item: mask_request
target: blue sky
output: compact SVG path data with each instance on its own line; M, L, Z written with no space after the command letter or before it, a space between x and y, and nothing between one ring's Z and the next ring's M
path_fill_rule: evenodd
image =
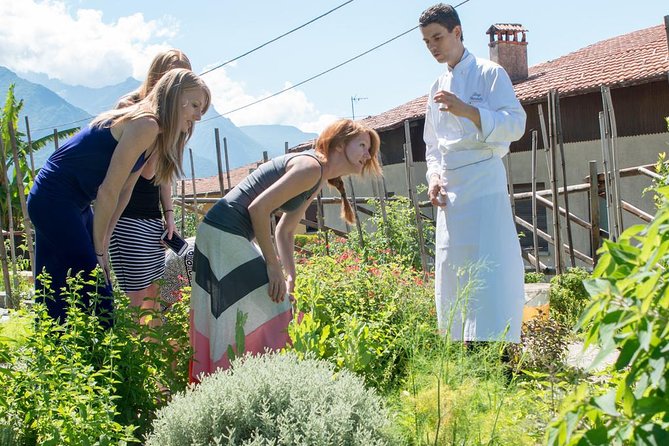
M193 0L189 1L159 0L0 0L0 64L19 73L43 72L66 83L99 86L120 82L129 76L142 80L153 54L161 48L176 47L187 53L197 73L237 56L342 4L347 0L302 0L266 1ZM222 114L307 79L371 48L415 26L420 12L431 5L432 1L354 0L326 17L232 64L204 76L213 93L215 107ZM418 30L414 31L355 61L278 97L226 116L238 125L263 124L285 124L298 126L305 131L317 131L336 117L351 117L351 97L367 98L355 102L355 117L377 114L424 94L443 68L433 60L425 48ZM666 0L621 1L617 0L513 1L471 0L458 8L463 25L465 44L477 56L488 57L486 29L493 23L520 23L528 29L528 56L530 65L552 59L604 39L662 23L669 10Z

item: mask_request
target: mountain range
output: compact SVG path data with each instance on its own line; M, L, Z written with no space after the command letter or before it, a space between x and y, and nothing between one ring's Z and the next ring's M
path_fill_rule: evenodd
M29 117L32 138L35 139L52 133L55 125L59 130L86 125L94 115L113 107L120 97L138 87L140 82L131 77L118 84L100 88L68 85L43 74L24 73L20 75L0 66L0 98L4 105L6 92L10 84L15 84L15 96L17 100L23 100L23 108L20 117L19 130L25 133L25 116ZM280 125L259 125L238 127L227 118L220 116L213 105L195 126L194 134L187 144L187 148L192 149L195 177L201 178L216 175L218 167L215 138L215 128L219 129L222 163L225 170L224 149L224 137L228 150L228 162L230 169L254 163L263 159L263 152L267 150L269 159L284 153L285 141L291 147L314 138L316 134L303 132L296 127ZM40 167L54 148L47 146L35 155L36 167ZM188 151L184 157L184 172L187 178L191 176L190 159Z

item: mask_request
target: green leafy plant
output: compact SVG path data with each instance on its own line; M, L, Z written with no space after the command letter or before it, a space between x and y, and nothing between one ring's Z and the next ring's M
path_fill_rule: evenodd
M614 373L608 384L594 389L582 384L567 402L559 419L552 427L548 440L550 445L628 445L656 445L669 443L669 396L666 389L669 376L669 363L666 356L669 351L669 271L666 266L669 262L669 200L664 202L654 219L647 226L640 225L629 228L622 234L618 242L605 241L593 279L586 281L586 287L592 298L579 321L580 327L589 327L584 345L598 344L600 350L591 367L595 366L605 357L615 350L620 352L614 366ZM669 199L669 186L657 191L665 200Z
M152 433L146 442L147 446L169 446L201 444L252 445L383 445L392 441L387 431L389 423L388 414L380 399L373 390L367 389L359 378L346 371L335 372L331 364L313 359L299 360L295 354L272 353L260 356L248 356L232 360L232 368L209 375L198 386L176 395L170 404L159 411Z
M17 100L14 94L14 85L12 84L8 89L4 106L0 115L0 136L4 150L4 160L9 176L9 186L14 228L16 230L22 230L23 226L22 217L22 211L19 199L18 188L22 187L26 196L29 192L34 179L30 164L29 149L35 152L46 147L54 141L53 134L34 140L30 146L27 141L26 135L18 130L18 124L19 114L23 106L23 100ZM9 129L10 123L14 129L21 177L17 176L17 170L14 166L14 160ZM0 211L3 218L2 223L3 228L8 228L8 208L4 198L0 203ZM75 133L79 128L73 128L57 132L58 139L64 139ZM7 193L5 186L0 186L0 196L5 197Z
M584 268L577 267L568 269L565 273L556 276L551 279L549 291L550 313L550 317L562 325L569 328L575 327L583 310L590 301L590 296L586 290L583 282L591 276Z
M345 368L363 375L367 383L379 389L390 387L403 375L407 352L405 341L406 334L420 326L423 330L433 332L436 325L431 287L425 286L421 275L411 268L398 263L363 263L355 251L345 251L337 257L313 256L300 265L294 294L297 304L296 317L288 328L293 350L304 356L311 354L318 358L329 359L340 368Z
M116 307L113 326L109 329L95 309L95 303L99 296L91 295L91 306L83 306L81 296L83 284L94 285L101 279L99 269L96 275L85 281L78 277L68 279L67 303L67 319L59 324L50 319L43 304L22 310L23 317L34 321L29 333L18 341L8 340L0 343L0 354L3 358L0 373L7 375L0 400L0 437L12 438L10 444L30 446L37 444L70 445L93 444L103 445L137 441L148 432L156 410L164 404L167 397L166 392L182 390L187 386L187 370L190 353L188 342L188 296L173 305L162 326L152 327L136 323L141 318L162 317L130 307L127 296L115 294ZM49 283L48 276L42 275L42 283Z
M524 279L524 283L541 283L545 282L545 276L543 273L535 272L531 272L533 271L525 273Z

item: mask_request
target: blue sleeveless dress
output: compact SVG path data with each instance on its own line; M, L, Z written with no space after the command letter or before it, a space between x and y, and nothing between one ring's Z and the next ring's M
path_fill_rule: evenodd
M194 251L194 269L192 282L190 339L194 352L190 370L190 381L198 381L201 376L209 374L220 368L229 368L228 346L236 350L235 337L238 312L244 313L247 317L243 328L245 336L245 351L260 354L267 350L284 348L289 341L287 327L292 318L292 305L289 299L276 303L268 297L268 279L266 263L260 251L252 242L254 234L248 208L255 198L284 175L287 162L295 156L315 156L308 152L280 156L262 165L214 205L206 215L197 232ZM315 192L320 184L320 179L312 188L290 199L279 208L284 211L292 211L298 208Z
M51 318L65 320L66 304L63 290L68 276L83 272L83 277L87 280L97 263L93 240L93 215L91 204L107 173L117 143L108 127L94 127L88 126L77 133L52 154L37 175L27 200L28 212L35 229L35 262L34 269L36 278L44 271L50 275L52 297L44 297L45 285L39 279L35 279L36 301L45 303ZM111 286L98 287L88 286L81 291L83 303L88 308L88 292L95 292L106 297L96 304L96 309L112 315ZM137 171L145 162L144 152L137 161L131 172Z

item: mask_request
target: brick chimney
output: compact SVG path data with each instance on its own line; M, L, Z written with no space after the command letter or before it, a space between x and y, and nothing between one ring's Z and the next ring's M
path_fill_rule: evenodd
M503 67L507 71L513 83L526 79L528 75L527 48L526 34L528 31L519 24L493 24L486 32L490 37L490 59Z

